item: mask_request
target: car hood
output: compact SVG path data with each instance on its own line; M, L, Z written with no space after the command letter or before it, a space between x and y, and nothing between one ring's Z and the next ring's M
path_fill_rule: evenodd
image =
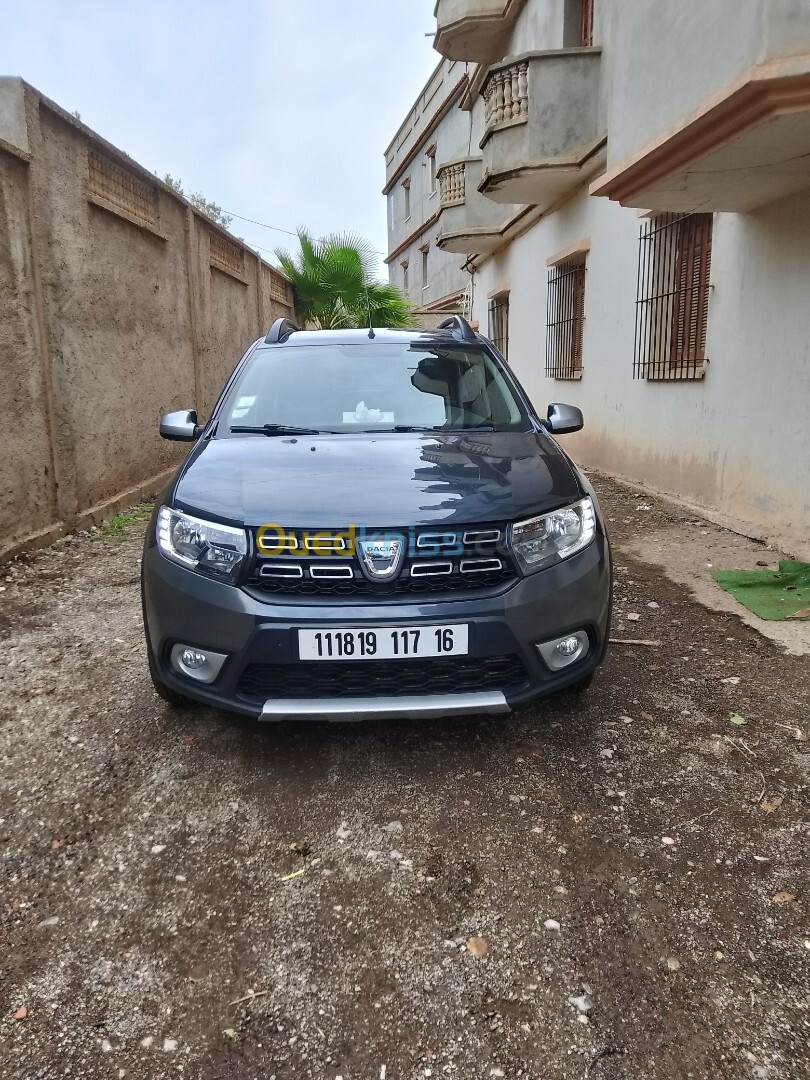
M187 511L253 527L276 522L288 528L340 528L352 524L375 528L415 525L466 524L512 520L557 507L582 495L580 485L566 456L551 438L541 433L456 433L448 435L395 433L305 437L275 437L253 436L207 440L196 447L181 471L173 494L174 505Z

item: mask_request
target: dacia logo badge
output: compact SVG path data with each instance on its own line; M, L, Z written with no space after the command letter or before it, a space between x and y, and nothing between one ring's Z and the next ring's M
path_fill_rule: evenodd
M384 536L367 539L359 539L357 542L362 570L368 579L375 581L384 581L393 579L397 576L401 568L405 552L405 540L401 537L393 537Z

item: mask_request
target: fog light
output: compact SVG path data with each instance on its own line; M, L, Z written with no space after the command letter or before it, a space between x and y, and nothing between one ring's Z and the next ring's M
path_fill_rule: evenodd
M537 644L537 648L547 666L553 671L561 670L582 659L587 655L590 645L588 636L585 631L579 631L573 634L546 642Z
M171 663L174 669L184 675L197 681L208 684L213 682L217 678L228 655L177 643L171 650Z

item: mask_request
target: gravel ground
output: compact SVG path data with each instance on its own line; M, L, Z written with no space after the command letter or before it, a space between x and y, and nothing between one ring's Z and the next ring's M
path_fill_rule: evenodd
M598 484L612 529L617 564L615 637L658 640L660 647L615 645L590 692L540 704L505 720L262 727L203 709L178 712L154 697L145 666L137 583L142 523L115 537L82 535L6 566L0 602L0 849L2 856L0 959L0 1073L4 1078L189 1076L206 1080L405 1080L411 1078L763 1078L781 1080L810 1076L810 930L807 922L809 665L725 611L713 611L631 549L677 528L693 550L730 534L603 478Z

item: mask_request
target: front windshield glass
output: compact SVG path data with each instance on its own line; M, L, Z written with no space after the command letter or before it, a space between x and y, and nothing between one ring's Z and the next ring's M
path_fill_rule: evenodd
M336 344L258 349L227 397L218 434L227 435L232 427L297 427L343 433L363 431L391 431L403 428L461 430L485 428L500 430L526 430L529 420L496 363L483 351L474 347L430 346L370 342L366 344Z

